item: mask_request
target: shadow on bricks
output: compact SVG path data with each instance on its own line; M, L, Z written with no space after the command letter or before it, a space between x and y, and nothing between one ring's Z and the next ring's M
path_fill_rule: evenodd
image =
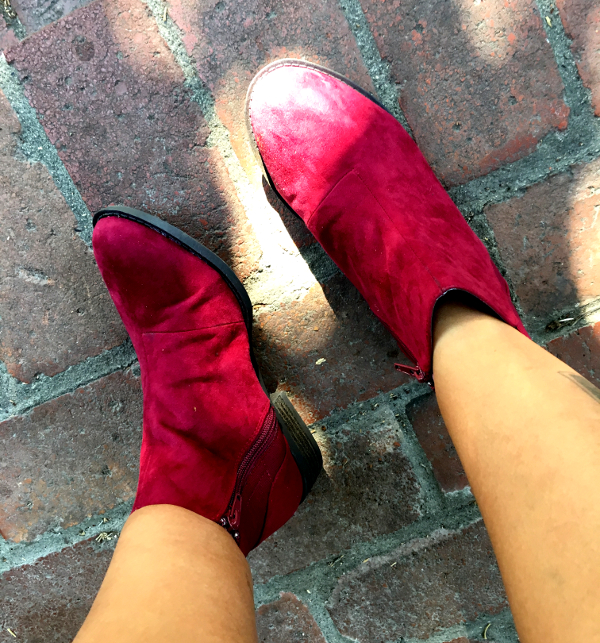
M378 536L393 533L413 523L422 516L422 493L409 461L403 451L404 435L391 406L384 402L377 403L367 402L355 407L356 413L344 422L328 421L327 430L317 429L315 435L323 454L324 468L309 496L290 520L249 555L248 559L255 583L263 583L276 575L284 575L303 568L314 562L341 552L359 543L369 541ZM338 566L344 570L345 561Z
M161 36L147 7L137 0L120 0L116 2L98 0L29 38L9 54L7 61L17 69L27 97L40 115L45 130L91 212L115 202L133 206L162 217L199 240L232 266L242 281L256 269L261 252L217 149L205 146L209 131L199 105L193 101L184 83L183 73Z
M409 378L395 371L394 362L406 360L392 335L375 316L362 296L327 255L299 217L279 198L263 177L262 184L269 205L276 211L314 276L318 284L299 304L292 303L285 308L286 314L268 316L265 322L261 317L254 331L261 362L269 376L267 385L274 389L279 386L291 392L300 388L303 399L295 401L309 420L316 421L337 408L343 408L356 399L362 401L370 398L380 391L390 390L407 382ZM280 341L290 335L290 342ZM326 359L322 364L315 363L321 359ZM303 400L312 400L312 405Z

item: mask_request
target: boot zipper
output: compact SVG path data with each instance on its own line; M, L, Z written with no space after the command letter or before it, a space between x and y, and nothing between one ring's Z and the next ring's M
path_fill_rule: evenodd
M414 377L421 383L426 382L431 385L431 381L427 381L426 374L422 370L418 364L418 362L407 348L403 342L402 342L394 335L396 340L407 357L416 363L417 366L414 367L397 363L395 365L395 369L398 371Z
M391 333L401 349L408 358L418 365L415 367L396 363L395 365L395 369L408 375L416 378L421 383L425 382L432 386L433 386L432 378L427 379L427 377L418 364L418 361L407 347L399 338L390 326L382 320L383 324Z
M395 363L395 369L408 375L416 378L420 382L424 382L426 379L426 375L419 366L414 367L406 365Z
M233 537L237 542L239 539L239 530L241 517L242 499L242 490L247 479L255 464L271 445L276 436L277 430L277 419L273 408L271 407L269 413L257 438L248 451L241 462L237 473L235 486L226 511L223 517L219 520L219 524L225 528Z

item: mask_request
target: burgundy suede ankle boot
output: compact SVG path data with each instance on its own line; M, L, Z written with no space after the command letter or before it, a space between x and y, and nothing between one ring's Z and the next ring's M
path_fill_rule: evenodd
M192 238L162 220L125 206L102 209L94 218L93 248L101 273L132 340L140 363L144 402L143 435L139 482L133 510L160 503L184 507L222 525L230 532L245 555L290 518L312 486L323 464L316 442L284 394L275 395L272 402L261 384L251 346L252 307L245 289L225 263Z
M269 184L289 208L299 215L328 254L354 284L415 366L396 365L398 369L432 385L432 319L436 303L449 291L465 291L482 302L489 311L527 335L511 300L509 289L479 238L475 235L433 173L416 144L391 114L373 97L337 73L300 60L280 60L262 69L249 87L246 103L246 120L250 142Z

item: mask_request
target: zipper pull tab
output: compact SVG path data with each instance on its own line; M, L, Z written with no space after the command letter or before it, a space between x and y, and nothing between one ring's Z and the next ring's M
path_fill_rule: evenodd
M242 497L240 492L235 497L228 516L228 521L231 529L235 530L239 529L241 517Z
M426 381L426 377L424 373L419 366L414 367L395 363L395 369L410 376L416 377L417 381L422 382Z

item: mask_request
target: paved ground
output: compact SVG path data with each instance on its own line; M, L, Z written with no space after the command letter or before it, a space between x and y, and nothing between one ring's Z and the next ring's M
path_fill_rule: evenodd
M486 639L502 643L517 641L497 566L482 521L431 392L392 369L399 356L393 341L301 224L273 207L244 139L242 105L247 85L259 66L282 56L304 57L335 69L373 91L406 124L469 222L489 247L535 340L600 385L600 5L594 0L174 0L15 0L0 22L0 184L0 628L0 642L69 642L84 618L106 568L135 492L141 427L141 392L136 357L103 285L90 249L90 212L112 202L126 203L166 217L221 254L244 280L255 305L256 339L268 385L287 390L314 431L325 456L325 472L295 517L251 555L261 641L466 643Z

